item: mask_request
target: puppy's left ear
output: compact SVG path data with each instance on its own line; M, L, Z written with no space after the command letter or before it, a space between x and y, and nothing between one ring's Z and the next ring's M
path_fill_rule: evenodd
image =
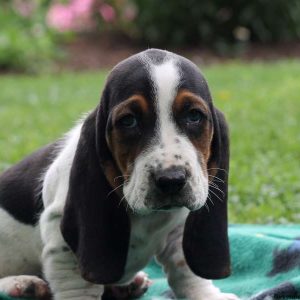
M183 239L183 248L186 260L192 271L198 276L209 279L219 279L224 278L230 275L230 261L229 246L227 228L227 197L228 183L229 161L229 139L228 128L224 117L222 113L213 107L212 112L214 127L214 132L211 149L212 150L210 159L208 163L208 171L214 175L213 180L210 184L209 191L209 197L213 203L208 210L204 207L196 211L190 213L186 221Z
M64 214L61 223L61 230L63 237L77 258L82 277L88 281L100 284L114 283L121 279L124 272L127 256L129 239L130 227L129 219L124 207L120 204L120 200L107 180L102 163L110 159L110 154L105 141L105 130L107 118L107 114L104 107L105 101L103 100L99 109L91 113L86 119L82 127L81 132L71 170L70 176L68 193L64 210Z

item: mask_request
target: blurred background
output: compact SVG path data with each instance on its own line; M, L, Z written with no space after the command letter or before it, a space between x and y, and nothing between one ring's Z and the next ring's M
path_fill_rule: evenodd
M0 0L0 70L35 71L46 68L92 69L111 66L127 56L141 49L152 47L160 47L174 50L184 54L199 63L217 62L236 57L251 59L257 58L272 59L284 56L299 56L300 48L300 1L296 0L256 0L252 1L240 0L223 1L219 0L208 1L190 0L86 0Z
M231 130L230 222L271 223L299 222L300 216L300 54L300 0L231 0L227 1L217 0L65 0L0 0L0 172L37 148L62 136L82 114L96 106L109 69L121 60L139 51L152 47L158 47L179 53L191 59L201 68L208 80L215 103L226 114Z

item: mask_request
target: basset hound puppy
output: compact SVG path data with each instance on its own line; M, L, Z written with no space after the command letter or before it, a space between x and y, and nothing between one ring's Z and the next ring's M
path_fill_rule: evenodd
M229 146L227 125L221 112L214 107L206 81L196 66L191 61L170 52L155 49L151 49L132 56L118 64L109 75L99 105L81 121L62 139L39 150L6 171L0 177L0 291L15 296L43 298L51 293L54 300L85 299L101 299L106 287L118 298L141 295L149 285L146 275L140 272L153 256L162 265L167 276L169 284L177 298L197 300L214 300L237 299L236 295L223 293L213 285L211 279L225 278L230 274L230 260L227 230L227 185L229 161Z

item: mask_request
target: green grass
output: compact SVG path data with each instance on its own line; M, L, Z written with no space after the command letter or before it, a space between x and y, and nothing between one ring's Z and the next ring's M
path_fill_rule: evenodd
M226 114L231 130L231 160L230 183L230 222L258 222L262 223L277 222L299 222L300 216L300 61L284 61L270 64L256 63L248 64L234 63L204 67L203 71L208 79L215 103ZM39 147L61 137L83 113L93 109L96 105L107 74L106 72L92 73L49 75L37 77L15 76L0 77L0 170L4 169Z

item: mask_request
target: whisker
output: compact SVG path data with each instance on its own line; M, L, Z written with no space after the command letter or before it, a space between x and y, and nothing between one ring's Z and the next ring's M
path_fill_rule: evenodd
M215 184L213 186L213 183L210 183L209 186L210 187L214 188L220 192L221 192L224 197L225 193Z
M207 203L204 204L204 205L206 208L208 212L210 212L209 207Z
M114 181L115 183L118 178L123 178L131 176L129 175L125 175L127 174L119 176L118 176L113 179Z
M120 206L122 202L125 198L125 194L120 200L119 202L119 206Z
M222 200L216 193L211 190L209 191L216 196L221 202L223 202L223 198Z
M119 202L119 207L124 199L125 201L125 195L124 195ZM127 205L128 207L128 204Z
M211 205L215 205L210 196L208 194L208 197L209 201L213 204Z
M123 186L124 186L125 183L122 183L122 184L118 186L107 194L107 198L115 191L119 188Z
M225 183L225 181L220 178L216 176L210 175L207 176L214 178L212 179L214 180L215 179L220 182Z
M207 169L208 171L211 170L216 170L225 171L223 172L228 173L227 170L220 168L211 168Z
M217 186L217 184L213 182L210 182L209 185L210 187L210 185Z
M124 201L126 199L126 195L123 195L123 196L119 202L119 207L121 205L122 201ZM126 213L128 211L129 207L129 205L127 201L124 203L126 204L125 207Z

